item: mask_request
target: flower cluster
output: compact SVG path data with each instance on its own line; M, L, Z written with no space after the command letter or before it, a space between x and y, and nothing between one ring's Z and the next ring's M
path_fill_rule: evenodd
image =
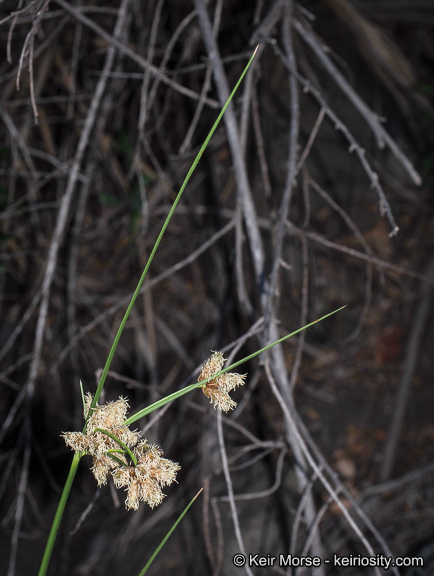
M113 476L116 488L126 487L128 494L125 504L127 509L138 509L140 500L146 502L152 507L160 504L164 496L161 488L172 483L176 477L176 472L180 469L179 465L161 456L161 450L155 445L148 445L145 440L141 440L140 433L131 431L124 423L129 405L124 398L91 409L92 396L87 394L85 400L85 418L89 416L85 432L67 432L62 435L66 444L76 452L90 455L93 459L92 472L96 479L99 486L106 484L109 475Z
M161 449L155 445L149 445L144 441L140 441L133 451L138 463L135 466L121 467L113 472L114 485L118 488L125 487L128 491L128 495L125 503L127 508L138 510L140 500L144 501L152 508L161 503L164 496L161 488L166 485L170 485L176 479L176 472L181 468L178 464L162 457Z
M214 407L224 412L234 409L237 405L229 395L229 392L240 386L244 385L244 381L248 374L241 375L236 373L225 373L207 382L202 388L203 393L210 399ZM225 359L222 353L215 351L209 359L205 363L202 368L198 381L204 380L211 377L221 371L224 365Z

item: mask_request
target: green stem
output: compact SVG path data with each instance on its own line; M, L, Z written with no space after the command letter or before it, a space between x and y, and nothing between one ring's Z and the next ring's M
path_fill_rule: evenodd
M82 454L75 453L71 465L67 479L65 483L59 504L55 515L47 542L43 558L39 569L38 576L45 576L47 571L51 556L58 530L73 482Z
M150 566L162 548L178 525L193 503L197 498L202 491L204 489L202 488L193 498L178 518L164 538L152 555L148 562L138 576L144 576Z
M122 467L127 466L129 465L116 456L115 456L113 452L118 452L123 454L124 455L125 455L124 451L118 450L108 450L107 452L107 456L114 460L114 461L118 463L118 465Z
M162 407L168 403L184 395L201 386L203 386L206 381L196 383L192 384L165 397L159 400L129 417L123 424L126 426L129 426L141 418L154 411Z
M152 250L138 284L116 334L113 344L111 348L104 368L94 397L92 401L91 408L95 407L99 399L101 393L117 347L121 336L131 311L134 305L144 281L151 263L153 259L168 225L179 202L190 178L197 166L207 146L227 108L249 68L256 54L258 46L254 52L221 111L199 151L192 165L189 170L164 223Z
M269 344L263 348L253 353L234 363L217 373L212 375L208 378L192 384L165 397L159 400L129 417L124 423L125 426L128 426L150 413L162 407L168 403L192 391L199 387L203 387L208 382L231 370L257 356L274 346L284 341L323 320L345 308L347 306L344 306L324 316Z

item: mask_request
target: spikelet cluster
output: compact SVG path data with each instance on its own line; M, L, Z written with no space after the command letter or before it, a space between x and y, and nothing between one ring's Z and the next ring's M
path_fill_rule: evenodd
M85 432L66 432L62 434L66 444L76 452L92 456L93 464L91 470L99 486L106 484L108 477L112 476L117 488L126 487L128 494L125 504L127 509L138 509L140 501L147 502L152 508L160 503L164 497L161 488L172 483L176 478L176 472L180 469L179 465L163 457L160 448L155 445L148 445L146 440L142 440L138 431L131 431L124 423L129 405L127 400L121 397L117 400L91 409L92 396L88 393L85 398L85 417L89 416ZM127 451L123 450L120 443L104 432L114 435L118 440L129 448L137 461L136 466L131 460Z
M125 487L128 493L127 498L125 503L127 508L138 510L140 501L146 502L152 508L161 503L164 497L162 491L162 487L169 485L176 480L176 474L180 467L177 463L163 457L160 448L155 445L149 445L145 440L138 443L133 452L137 459L137 466L121 467L112 472L114 483L117 488Z
M210 399L215 408L225 412L234 409L237 405L229 395L229 392L240 386L244 385L247 374L242 375L235 373L225 373L207 382L202 388L203 393ZM225 360L222 352L214 351L209 359L203 365L198 381L204 380L213 376L222 370Z

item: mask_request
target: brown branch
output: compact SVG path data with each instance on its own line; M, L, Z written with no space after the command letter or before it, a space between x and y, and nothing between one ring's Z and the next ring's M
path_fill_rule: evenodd
M422 341L423 334L432 309L431 305L434 294L434 284L426 285L423 297L417 309L412 327L409 334L402 374L397 391L394 408L392 414L392 421L384 449L383 460L380 476L382 482L389 480L392 474L395 462L398 445L404 421L405 413L407 409L409 397ZM434 258L432 258L427 267L424 275L434 283Z
M359 112L370 127L376 137L379 147L382 148L387 145L399 162L405 169L416 185L421 185L421 178L409 160L382 126L378 117L362 100L345 79L327 55L324 48L314 34L299 22L295 19L294 24L297 31L315 53L319 60L330 75Z
M194 100L200 100L200 95L169 78L157 67L151 64L145 59L131 49L126 46L116 38L108 33L93 21L85 16L79 11L72 6L65 0L53 0L72 16L86 26L91 29L106 40L110 46L115 47L121 53L127 56L145 70L149 70L152 75L160 79L164 83L180 93ZM206 97L205 103L212 108L219 108L219 103Z

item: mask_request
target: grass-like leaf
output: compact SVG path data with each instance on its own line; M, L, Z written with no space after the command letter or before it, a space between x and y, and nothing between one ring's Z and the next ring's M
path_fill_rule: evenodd
M200 490L193 498L178 518L157 548L154 552L149 560L141 572L140 572L139 576L144 576L150 566L160 551L180 522L198 496L202 492L203 488L200 489Z
M223 107L209 133L194 160L189 170L168 214L152 250L128 307L121 322L110 351L95 394L92 403L91 408L95 407L103 388L114 355L126 323L140 291L150 266L164 234L183 193L207 146L222 118L227 108L249 68L256 54L258 46L254 52L231 93L227 101Z
M264 352L276 345L303 331L317 323L322 321L346 307L347 306L342 306L342 307L324 316L269 344L263 348L253 353L234 363L217 373L208 378L192 384L165 397L159 400L129 417L124 423L124 425L128 426L141 418L158 409L178 398L204 385L211 380L217 379L220 376Z

